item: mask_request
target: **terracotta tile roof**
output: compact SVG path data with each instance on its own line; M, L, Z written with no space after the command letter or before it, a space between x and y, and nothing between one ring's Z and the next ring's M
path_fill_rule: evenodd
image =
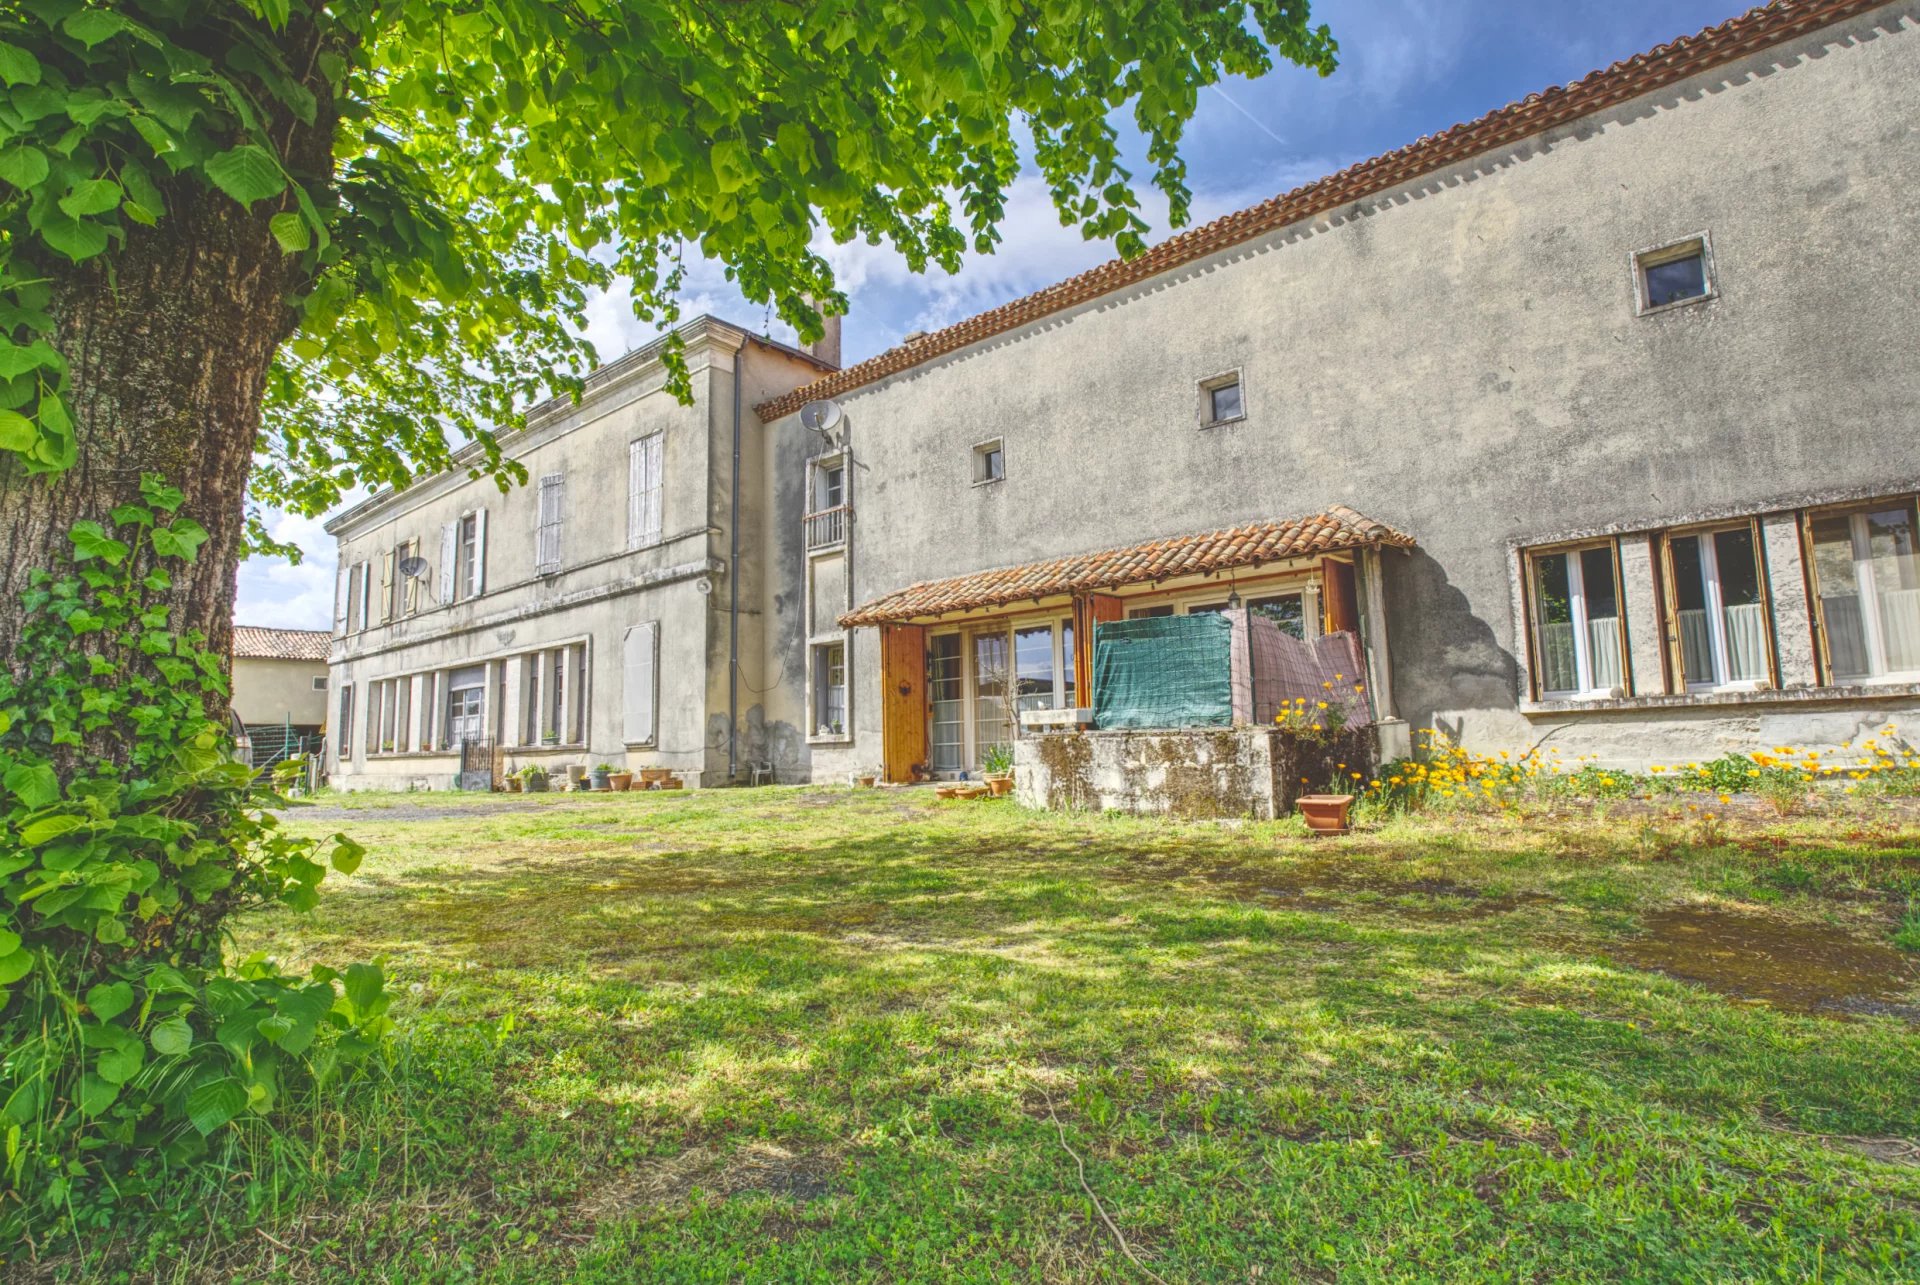
M1169 238L1131 261L1112 260L1067 280L899 346L756 406L763 423L791 414L807 401L835 396L1234 246L1580 119L1828 25L1888 4L1890 0L1776 0L1745 14L1616 63L1567 86L1548 88L1479 118L1366 161L1262 203Z
M236 658L326 661L330 645L330 634L326 631L287 629L236 625L233 629L232 655Z
M1251 523L1229 529L1157 540L1132 546L920 583L872 601L839 618L843 627L899 622L961 611L994 607L1077 591L1110 589L1189 575L1240 568L1365 546L1413 547L1414 539L1345 507L1336 506L1322 513L1298 519Z

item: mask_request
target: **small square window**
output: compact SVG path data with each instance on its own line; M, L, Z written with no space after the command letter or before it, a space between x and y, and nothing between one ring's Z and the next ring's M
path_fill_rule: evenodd
M1641 314L1709 299L1714 295L1710 254L1706 239L1703 235L1662 248L1639 252L1634 256L1636 284Z
M974 449L974 481L976 485L1004 480L1005 473L1003 444L999 439L978 445Z
M326 691L328 686L328 678L324 675L312 676L312 691Z
M1246 417L1244 390L1238 371L1233 371L1202 381L1200 385L1201 398L1199 411L1202 426L1206 427L1240 420Z

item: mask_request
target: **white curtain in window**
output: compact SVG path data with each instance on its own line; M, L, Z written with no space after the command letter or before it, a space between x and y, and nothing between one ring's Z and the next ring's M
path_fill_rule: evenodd
M658 622L648 622L628 628L623 642L623 672L624 740L630 744L649 744L655 740L655 704Z
M1600 617L1588 620L1588 634L1592 689L1604 692L1624 684L1624 670L1618 617Z
M658 543L662 536L663 438L659 433L630 441L629 454L629 497L628 548L635 549Z
M1765 603L1730 605L1724 609L1729 681L1742 682L1758 681L1767 675L1767 624Z
M1920 589L1906 589L1879 593L1879 608L1887 671L1896 673L1920 669Z

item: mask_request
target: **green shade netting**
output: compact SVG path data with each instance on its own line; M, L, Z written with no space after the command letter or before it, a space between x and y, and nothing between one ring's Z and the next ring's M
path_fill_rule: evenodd
M1102 729L1140 729L1227 726L1233 722L1231 684L1231 621L1223 614L1207 613L1101 623L1095 630L1094 658L1095 726Z

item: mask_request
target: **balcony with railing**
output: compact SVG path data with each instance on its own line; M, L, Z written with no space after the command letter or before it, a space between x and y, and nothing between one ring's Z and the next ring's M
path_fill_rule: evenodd
M804 519L806 547L809 552L841 545L846 542L850 513L850 506L843 504L807 514Z

